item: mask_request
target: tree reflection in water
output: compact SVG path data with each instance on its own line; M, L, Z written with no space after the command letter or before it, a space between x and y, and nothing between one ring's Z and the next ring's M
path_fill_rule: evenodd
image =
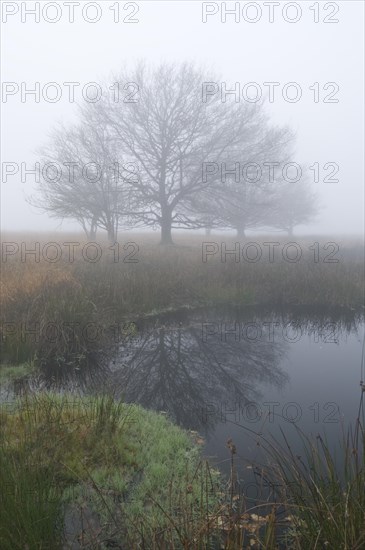
M284 342L270 342L268 336L254 341L243 339L227 338L225 341L219 337L203 342L201 326L184 326L168 327L162 326L144 331L135 342L132 350L126 346L121 346L119 353L119 361L113 366L112 387L129 402L138 402L144 407L167 412L181 425L191 429L210 428L218 421L217 415L206 413L212 409L212 403L232 402L244 405L260 396L258 387L260 383L271 384L281 388L288 380L288 376L280 367L288 344Z
M128 340L101 354L103 359L90 364L84 369L44 367L37 376L2 385L0 399L3 401L30 390L72 391L77 394L111 392L118 398L131 402L136 402L147 408L167 412L178 423L187 428L206 432L211 431L222 418L223 412L249 406L249 402L257 402L262 394L260 390L264 385L279 389L283 388L290 378L282 367L288 354L291 338L299 328L299 334L309 336L315 341L332 341L336 343L359 330L364 317L351 312L298 311L272 312L246 309L242 311L231 308L219 310L206 310L161 316L157 321L146 321L139 326L138 336ZM249 325L259 327L258 337L241 328ZM283 327L290 336L283 339ZM274 325L278 328L274 336L273 329ZM233 331L238 324L239 330Z

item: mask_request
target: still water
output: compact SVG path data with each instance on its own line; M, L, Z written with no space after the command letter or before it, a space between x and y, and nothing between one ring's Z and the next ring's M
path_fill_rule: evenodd
M298 428L307 434L321 434L326 436L330 445L335 447L347 425L356 419L361 393L360 384L365 322L358 316L349 314L294 311L276 312L261 310L237 310L230 308L167 316L140 326L139 336L128 345L120 347L110 365L110 382L116 392L128 401L137 402L148 408L166 412L179 424L202 435L205 441L204 452L228 475L230 467L230 455L226 441L231 438L237 448L236 461L238 474L243 484L252 478L247 470L251 462L258 463L262 460L260 442L262 437L271 434L282 442L281 429L295 450L301 452Z
M134 336L119 344L110 352L108 362L104 365L86 372L72 371L63 374L45 370L37 379L27 381L28 386L34 389L69 389L83 393L96 393L107 390L128 402L136 402L147 408L164 412L180 425L199 434L204 441L203 452L225 473L229 474L230 458L227 441L230 437L236 446L237 475L242 483L251 483L248 470L252 462L261 462L259 439L270 434L280 439L282 429L294 450L299 450L298 428L307 434L325 434L330 444L336 445L343 429L357 418L361 390L364 332L364 316L355 312L304 310L275 311L253 308L238 309L230 307L189 311L163 315L135 323L137 329ZM17 393L21 387L6 388L8 392Z

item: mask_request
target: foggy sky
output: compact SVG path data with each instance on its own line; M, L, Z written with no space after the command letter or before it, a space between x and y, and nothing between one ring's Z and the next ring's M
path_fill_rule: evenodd
M115 2L102 1L102 20L93 24L83 21L80 10L75 10L75 23L67 22L68 12L61 1L62 19L54 25L43 20L36 24L30 15L25 23L21 22L19 13L10 17L1 27L2 82L25 82L31 89L36 81L43 85L49 82L81 82L75 97L83 101L78 90L89 81L114 83L111 74L126 65L131 66L142 57L150 63L194 61L220 74L229 89L238 81L242 86L248 82L281 82L274 103L266 105L274 123L291 125L297 131L297 148L294 160L301 164L335 162L340 166L339 183L313 183L313 189L319 192L323 206L318 223L306 228L305 232L335 234L364 233L364 140L363 31L364 7L361 1L338 1L340 22L335 24L313 23L314 12L309 9L313 2L298 2L302 8L302 19L296 23L286 23L280 14L283 1L275 13L275 21L270 24L267 9L257 23L235 22L233 16L227 16L227 23L221 23L220 14L209 17L207 23L202 22L202 3L198 1L139 1L138 24L114 23L110 8ZM37 158L36 149L47 143L47 136L57 121L71 122L76 120L77 105L68 101L65 88L63 98L58 103L36 102L30 97L22 104L19 93L1 104L2 118L2 162L25 162L31 168ZM59 221L37 211L26 203L25 196L34 193L35 186L31 177L23 184L19 175L2 184L1 227L5 230L53 230L59 227ZM339 86L339 103L313 103L313 92L308 89L314 83L336 82ZM284 102L280 93L283 85L289 82L298 82L303 90L302 99L296 103ZM63 222L62 229L72 229L80 227L72 222ZM128 13L121 8L126 3L120 2L122 18ZM321 19L330 13L321 11ZM233 7L234 2L228 2L226 7ZM26 2L30 8L35 2Z

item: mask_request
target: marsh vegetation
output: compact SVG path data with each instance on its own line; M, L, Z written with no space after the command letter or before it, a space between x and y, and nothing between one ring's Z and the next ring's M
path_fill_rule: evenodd
M2 314L2 386L16 383L22 397L3 400L1 419L2 548L97 548L120 547L153 549L168 548L291 548L296 549L330 547L360 549L364 543L364 470L363 393L355 424L344 426L340 448L295 426L289 440L288 433L253 433L253 442L261 448L261 461L249 459L256 483L266 488L254 502L239 486L239 465L235 439L225 444L226 466L219 473L216 462L206 458L204 426L197 421L197 409L212 399L242 398L248 402L255 397L255 385L264 380L281 387L288 377L279 366L287 344L280 342L230 341L227 347L219 336L214 315L206 313L199 325L181 320L173 325L167 318L156 323L156 315L201 311L208 307L239 307L246 311L291 311L289 321L305 310L310 320L315 307L329 323L335 310L346 328L362 320L362 251L360 241L341 242L337 263L313 262L312 238L297 241L303 251L302 259L294 264L279 255L273 263L268 257L253 263L215 254L202 260L202 237L176 239L179 246L163 248L152 238L136 234L125 242L134 242L137 262L115 261L115 247L99 242L103 255L98 261L85 261L80 248L72 263L65 258L53 263L42 258L42 248L52 237L27 242L28 250L39 241L40 261L21 261L21 252L3 257L1 306ZM230 251L236 243L218 236L208 238L210 243L225 243ZM209 342L199 334L203 320L208 327ZM90 376L94 384L82 386L74 381ZM122 364L110 369L118 354ZM255 241L264 251L264 239ZM143 323L150 323L151 330L142 329ZM292 451L298 444L301 454ZM132 403L142 403L149 411Z

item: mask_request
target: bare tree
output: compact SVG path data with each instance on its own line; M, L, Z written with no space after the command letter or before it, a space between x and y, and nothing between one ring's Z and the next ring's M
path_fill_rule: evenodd
M128 81L138 84L139 96L136 102L117 102L109 93L106 101L88 105L84 115L96 125L100 122L108 123L114 136L120 153L139 163L140 176L138 181L132 182L131 187L136 198L134 216L136 224L160 226L161 231L161 244L172 244L171 230L175 227L197 228L205 225L194 205L194 198L202 191L210 187L211 183L202 177L202 165L208 161L220 162L230 150L247 146L259 133L265 133L266 118L261 106L231 102L223 103L217 94L204 101L202 95L203 82L215 80L186 62L180 65L165 64L149 70L141 63L129 74L124 73L113 79L123 88Z
M60 128L56 130L44 158L68 167L60 178L44 177L40 186L41 198L37 204L53 216L77 219L88 235L94 236L97 228L105 229L111 242L116 239L119 226L125 225L161 227L161 244L172 244L172 228L234 227L241 237L246 228L271 225L275 226L284 219L282 214L284 204L291 208L284 196L285 186L272 181L272 166L290 160L294 137L290 129L271 127L263 104L237 103L233 100L222 101L219 94L203 95L203 86L219 81L188 62L178 65L163 64L155 68L148 68L142 62L131 72L123 72L115 79L112 88L105 87L102 101L87 104L80 109L80 124L70 129ZM301 208L297 207L298 223L314 208L308 195ZM260 171L258 180L250 174L258 166ZM287 223L291 225L296 221L286 216ZM75 163L84 169L74 170Z
M74 219L78 221L83 228L88 238L95 239L97 227L107 231L109 241L113 243L116 239L121 215L124 209L127 196L127 185L129 178L133 178L133 170L123 166L116 154L114 142L110 137L107 124L99 124L97 128L83 117L80 124L67 129L63 125L56 128L47 147L42 149L41 178L39 186L39 196L35 199L31 199L31 203L50 213L54 217Z
M228 151L218 170L211 169L210 179L212 183L208 189L203 190L192 202L191 208L196 207L203 218L207 220L207 226L236 229L238 237L244 237L246 229L274 226L288 219L285 210L293 210L292 198L286 195L287 186L283 174L283 167L293 159L293 148L295 137L292 131L287 127L263 127L262 132L252 137L249 143L243 148L238 148ZM306 212L309 217L314 208L314 196L307 194L302 213Z
M296 181L282 183L277 190L273 208L270 211L268 218L268 225L287 232L289 236L293 236L293 231L295 226L309 223L314 220L318 213L319 209L318 198L312 189L308 178L302 178Z

